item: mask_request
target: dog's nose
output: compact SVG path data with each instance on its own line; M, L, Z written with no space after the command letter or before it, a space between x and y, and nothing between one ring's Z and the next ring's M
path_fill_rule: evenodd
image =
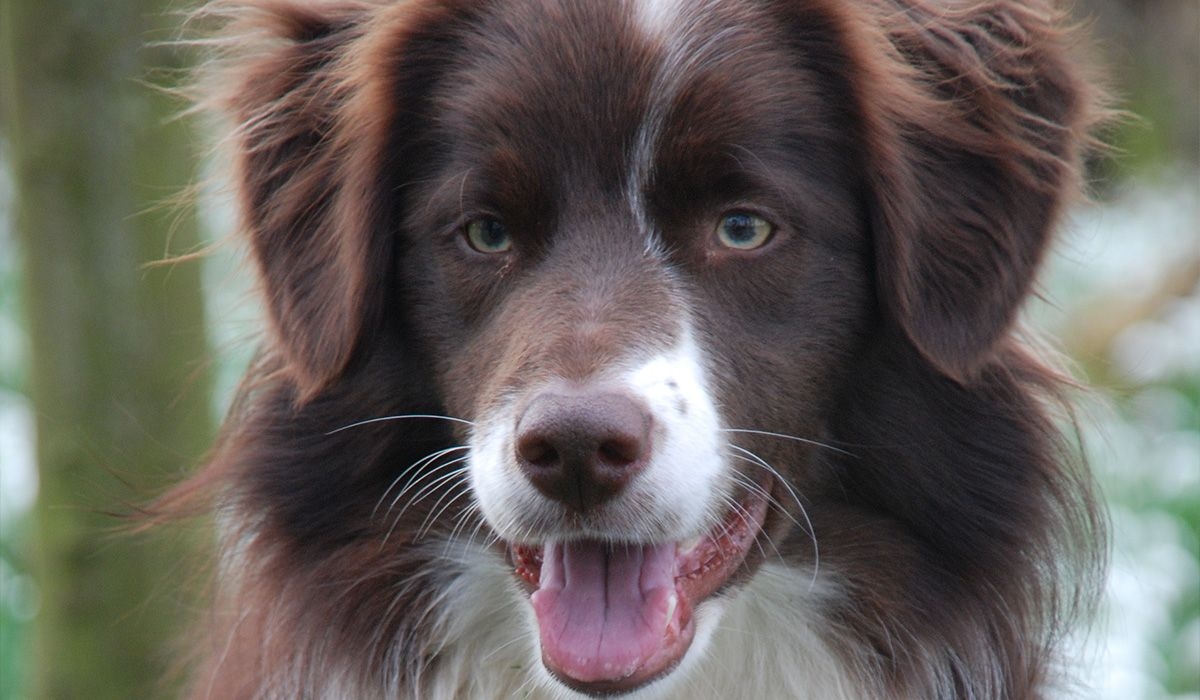
M515 449L518 464L532 484L544 495L578 511L587 511L616 496L645 464L650 450L651 417L647 409L636 399L616 391L581 391L577 393L557 393L548 391L535 396L517 422Z

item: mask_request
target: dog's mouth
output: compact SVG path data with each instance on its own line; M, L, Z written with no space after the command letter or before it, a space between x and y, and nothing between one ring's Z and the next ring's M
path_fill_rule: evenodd
M510 545L510 555L517 577L527 585L538 625L543 663L549 672L572 689L591 694L614 694L632 691L672 671L691 645L696 630L692 614L697 605L730 583L737 573L752 567L750 552L763 527L767 509L767 488L748 491L715 528L698 539L684 543L609 543L588 539L548 543L543 546Z

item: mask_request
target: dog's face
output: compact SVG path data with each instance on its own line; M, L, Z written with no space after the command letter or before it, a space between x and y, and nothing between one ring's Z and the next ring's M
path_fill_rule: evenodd
M490 527L508 544L533 599L545 663L561 679L580 688L624 689L646 683L674 665L689 647L695 607L751 570L747 555L774 545L761 531L770 502L774 518L801 519L801 504L771 468L802 482L812 447L752 430L816 441L822 437L822 418L871 310L862 197L850 131L830 127L848 120L828 80L775 23L723 9L671 8L672 16L652 16L650 4L566 4L554 24L538 20L536 6L477 19L487 30L469 35L430 100L424 181L412 187L402 279L415 279L416 323L435 349L440 387L449 414L470 420L468 466L473 495Z
M983 588L1012 621L1012 602L1036 597L1015 574L1006 590L978 573L1033 558L1064 496L1032 388L1045 380L1004 339L1071 185L1088 103L1045 12L1003 2L953 12L897 1L620 0L611 2L414 0L321 6L252 2L241 20L269 36L268 48L247 58L216 101L238 120L238 189L250 244L263 275L273 329L266 394L233 448L254 521L291 557L286 579L343 561L370 582L395 568L424 566L415 546L425 533L487 532L525 600L545 668L567 686L598 694L633 690L669 673L719 627L720 602L737 596L768 556L806 581L816 570L859 597L828 615L857 650L891 647L891 629L926 630L928 609L959 609ZM340 598L379 615L346 632L346 646L375 652L384 637L410 640L414 669L439 652L400 614L393 587L385 583ZM341 430L358 417L424 418L447 415L458 431L376 424L355 432ZM980 626L966 615L953 634L975 641ZM373 517L385 499L399 512L388 521ZM928 637L953 636L946 618Z

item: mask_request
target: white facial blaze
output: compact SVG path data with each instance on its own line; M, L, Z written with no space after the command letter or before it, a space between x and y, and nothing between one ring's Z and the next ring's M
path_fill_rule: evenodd
M722 496L728 482L718 412L706 380L701 351L690 332L685 332L674 348L641 361L627 360L592 380L606 389L624 391L647 407L652 424L651 452L647 463L620 494L587 515L586 523L570 530L563 522L561 505L540 494L525 477L517 463L514 449L518 399L513 398L479 419L470 440L469 473L476 498L488 523L506 540L529 543L584 537L632 541L680 541L707 531L723 513ZM527 391L537 393L542 387L530 387Z
M665 246L646 211L644 192L654 176L656 150L667 124L668 116L689 79L700 73L705 65L714 64L731 50L730 36L738 31L737 27L725 25L717 19L720 0L631 0L636 25L647 42L660 56L651 78L648 92L651 97L639 124L630 159L626 198L646 238L645 250L650 257L664 257Z
M634 11L638 26L647 36L661 40L667 39L677 21L685 4L694 0L634 0Z

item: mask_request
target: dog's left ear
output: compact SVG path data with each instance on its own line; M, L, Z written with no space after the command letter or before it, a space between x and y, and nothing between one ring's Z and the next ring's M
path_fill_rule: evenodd
M1030 287L1063 206L1077 192L1080 157L1098 113L1097 97L1069 54L1071 47L1058 13L1041 2L929 3L918 0L878 0L876 24L884 37L863 53L875 93L861 93L868 143L865 150L874 192L873 222L880 303L886 315L928 361L945 374L960 381L968 379L989 356L1009 328Z
M302 403L336 380L355 359L380 321L394 262L392 236L386 221L386 203L393 194L380 180L388 153L389 129L398 99L388 79L418 7L413 2L385 8L347 0L314 3L303 0L238 0L213 3L214 12L225 24L227 59L216 61L204 106L233 120L234 177L243 227L260 274L277 351Z

